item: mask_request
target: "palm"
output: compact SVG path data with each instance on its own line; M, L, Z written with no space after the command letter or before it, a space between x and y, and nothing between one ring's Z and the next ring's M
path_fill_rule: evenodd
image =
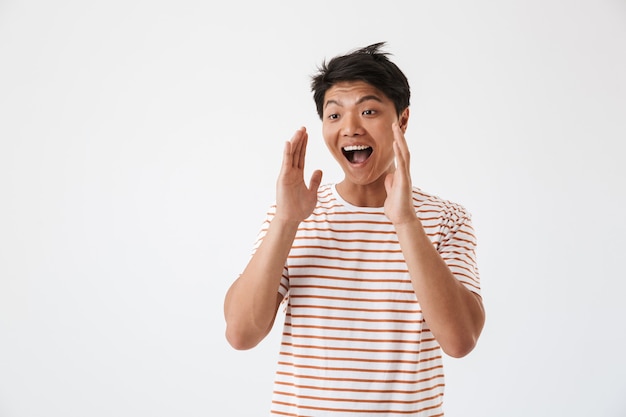
M412 185L410 173L410 153L403 134L397 125L393 125L395 140L393 145L397 163L396 170L388 175L385 180L385 185L387 196L384 205L385 214L394 224L401 223L414 218L415 214L412 201Z
M283 161L279 177L277 181L277 203L276 216L280 217L287 220L300 222L306 218L312 213L317 201L317 189L321 181L321 171L315 171L312 175L309 188L306 185L304 179L304 166L308 136L305 129L301 128L294 135L290 142L286 142L283 157Z

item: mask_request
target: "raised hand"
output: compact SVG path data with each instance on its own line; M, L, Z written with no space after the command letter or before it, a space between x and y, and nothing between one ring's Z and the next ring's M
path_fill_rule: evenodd
M385 214L390 219L392 223L396 225L416 220L416 215L412 200L412 182L410 172L410 154L407 143L402 130L397 123L393 123L392 128L394 135L394 141L393 146L396 162L396 170L385 177L385 187L387 195L384 205Z
M305 128L302 127L296 131L291 140L286 142L284 148L282 165L277 182L277 205L275 217L287 221L300 222L305 219L312 213L317 201L317 191L321 182L322 174L321 170L316 170L312 173L308 189L304 181L304 171L308 134Z

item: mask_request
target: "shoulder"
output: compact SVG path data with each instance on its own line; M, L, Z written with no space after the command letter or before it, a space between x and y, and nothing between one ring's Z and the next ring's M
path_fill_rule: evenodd
M318 200L322 200L323 201L332 198L333 192L333 184L322 184L318 189L317 193L318 197Z
M317 202L316 211L321 210L331 210L341 206L341 202L337 198L334 192L334 184L323 184L318 188L317 195Z
M414 186L413 189L413 199L416 212L423 214L435 214L439 217L456 222L461 222L471 218L471 214L462 204L443 198L438 195L433 194Z

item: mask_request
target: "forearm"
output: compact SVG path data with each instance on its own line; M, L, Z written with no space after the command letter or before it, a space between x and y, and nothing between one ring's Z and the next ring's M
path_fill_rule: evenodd
M483 328L484 320L484 311L480 297L469 290L453 275L450 269L435 248L422 227L420 220L416 216L414 220L396 226L396 230L409 272L413 286L421 307L423 315L430 329L446 353L454 357L463 357L473 349Z
M261 244L242 273L229 289L226 295L224 305L224 311L226 322L226 338L232 346L238 349L248 349L254 347L268 334L273 324L278 306L278 291L285 262L294 239L298 226L297 222L284 222L274 218L270 224Z

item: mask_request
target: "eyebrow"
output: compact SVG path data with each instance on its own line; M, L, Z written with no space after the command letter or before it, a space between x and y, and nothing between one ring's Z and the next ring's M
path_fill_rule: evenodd
M367 101L372 100L382 103L382 101L378 96L374 95L366 95L357 100L356 104L361 104ZM331 104L335 104L342 107L343 106L339 101L335 100L328 100L325 104L324 108Z

